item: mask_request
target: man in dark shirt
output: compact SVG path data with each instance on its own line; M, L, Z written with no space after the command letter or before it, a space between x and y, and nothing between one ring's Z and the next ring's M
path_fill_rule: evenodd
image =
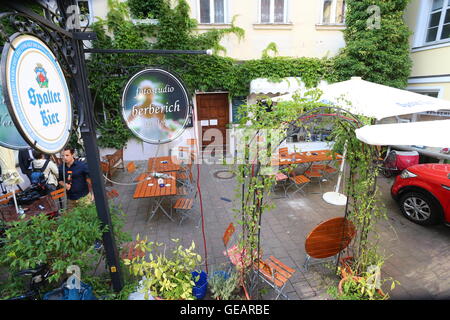
M66 166L60 165L59 168L59 178L58 180L60 185L66 188L68 200L68 211L81 203L90 203L93 199L92 193L89 195L91 189L90 184L89 173L87 164L78 160L75 160L74 155L74 149L66 147L63 152L63 160ZM65 180L64 177L64 172L65 174Z

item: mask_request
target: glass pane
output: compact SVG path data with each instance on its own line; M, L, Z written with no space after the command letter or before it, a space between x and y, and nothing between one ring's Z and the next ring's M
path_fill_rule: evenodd
M431 27L435 27L439 25L440 20L441 16L441 11L431 14L429 26L429 28Z
M345 0L337 0L336 7L336 23L344 23L345 11Z
M436 27L437 28L432 28L428 30L426 40L426 42L431 42L436 40L438 28Z
M80 10L80 26L84 27L88 25L90 17L89 6L89 5L88 1L78 1L77 3Z
M200 0L200 22L203 23L210 23L210 0Z
M215 16L215 23L222 23L226 22L224 20L225 13L224 12L224 0L215 0L214 4Z
M446 23L450 23L450 9L447 9L446 14L445 21L444 19L444 24Z
M442 40L449 39L450 37L450 24L447 24L443 26L441 37L440 39Z
M432 11L440 9L443 7L443 0L434 0L433 3L432 7Z
M323 19L322 23L327 24L331 23L331 14L332 0L324 0L323 15Z
M269 23L270 21L270 0L261 0L261 22L264 23Z
M427 96L438 98L439 92L417 92Z
M285 22L284 19L284 0L275 0L275 17L274 21L277 23L281 23Z

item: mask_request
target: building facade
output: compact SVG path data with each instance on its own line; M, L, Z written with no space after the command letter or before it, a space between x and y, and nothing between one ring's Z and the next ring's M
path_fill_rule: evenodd
M226 53L220 53L239 60L259 59L269 44L275 43L279 56L300 57L315 57L319 58L334 56L345 44L342 31L345 27L345 0L310 0L306 1L292 0L187 0L191 9L190 16L198 21L198 32L205 32L212 29L222 29L231 26L232 22L245 31L245 38L240 40L234 35L225 36L221 43L226 49ZM95 21L96 17L105 18L108 11L107 0L77 0L83 12L89 12L90 21Z
M226 55L239 60L245 60L261 58L262 52L273 42L276 46L279 56L302 57L315 57L319 58L334 56L345 44L342 31L345 27L345 0L315 0L311 1L281 0L188 0L191 10L191 16L199 22L198 29L200 33L215 28L225 28L230 26L232 21L245 31L245 38L239 41L237 37L233 35L226 36L221 43L226 49Z
M411 49L411 56L413 63L412 71L408 83L408 90L448 100L450 99L450 0L412 0L405 15L405 20L412 32L410 39ZM438 116L450 117L450 113L445 111L433 115Z

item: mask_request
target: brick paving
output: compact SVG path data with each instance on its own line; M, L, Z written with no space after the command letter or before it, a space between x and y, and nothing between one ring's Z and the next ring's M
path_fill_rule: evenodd
M392 299L450 299L450 229L444 226L422 227L415 224L403 217L395 202L391 199L389 191L392 180L380 177L379 185L389 218L379 223L377 229L380 236L380 248L385 251L386 262L382 270L385 275L400 281L401 285L390 293ZM337 284L338 279L327 264L311 265L307 271L302 267L305 260L304 242L308 233L320 222L327 219L344 215L344 208L327 204L322 199L320 194L310 194L319 189L315 184L311 184L304 189L307 193L306 197L300 193L285 199L272 199L276 207L262 215L261 244L265 257L272 254L297 271L291 279L286 291L290 299L315 300L332 298L326 293L328 286ZM217 164L210 165L202 164L200 168L200 180L203 203L208 264L210 271L220 269L227 261L223 253L222 235L229 223L236 220L233 208L239 208L239 202L236 198L236 179L221 179L214 177L214 172L233 168ZM194 240L198 253L204 257L203 239L201 226L197 228L197 220L186 219L180 227L179 220L175 215L175 222L170 221L162 212L158 212L151 221L145 222L150 208L150 199L133 199L135 186L115 185L120 194L118 201L127 215L125 229L135 237L138 233L152 241L163 242L170 246L171 239L178 238L186 247ZM146 170L146 161L136 162L137 170L133 175L118 171L112 179L124 183L132 182L133 178ZM334 190L334 180L322 184L324 192ZM263 298L270 299L274 297L269 289ZM199 214L199 202L197 197L195 214Z

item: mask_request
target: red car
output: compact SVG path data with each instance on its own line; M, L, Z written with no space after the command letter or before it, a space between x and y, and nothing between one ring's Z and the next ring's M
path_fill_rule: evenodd
M431 225L443 222L450 226L450 164L420 164L409 167L402 171L401 175L397 176L391 190L391 195L398 203L403 214L410 220L421 225Z

